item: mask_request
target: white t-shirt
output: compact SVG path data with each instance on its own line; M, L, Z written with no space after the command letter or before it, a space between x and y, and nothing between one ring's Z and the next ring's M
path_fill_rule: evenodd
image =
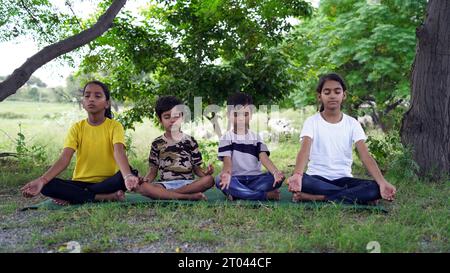
M312 143L307 171L307 175L317 175L333 180L344 177L352 177L351 171L352 161L352 147L354 143L360 140L366 140L367 138L361 126L357 120L345 114L340 122L333 124L325 121L319 113L318 113L306 119L300 137L308 136L312 139Z

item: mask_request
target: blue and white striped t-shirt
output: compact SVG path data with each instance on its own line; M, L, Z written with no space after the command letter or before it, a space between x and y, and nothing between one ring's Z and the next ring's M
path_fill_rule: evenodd
M258 175L262 174L261 168L261 164L259 157L260 152L265 152L269 155L271 155L266 145L258 134L250 131L245 135L238 135L231 131L228 131L220 138L218 150L218 158L222 161L225 156L230 156L232 160L232 176L249 175Z

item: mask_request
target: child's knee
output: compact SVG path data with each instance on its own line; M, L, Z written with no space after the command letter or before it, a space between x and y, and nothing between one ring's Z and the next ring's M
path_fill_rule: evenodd
M314 182L312 178L308 175L304 174L302 178L302 183L301 181L302 189L303 192L303 189L308 189L312 187L310 186L312 186Z
M375 181L367 181L366 184L366 190L368 194L371 197L368 199L375 200L380 199L381 197L379 186Z
M48 184L51 182L47 183L47 184L42 187L44 188L42 188L40 193L45 196L49 196L48 195L50 191L49 186Z
M212 175L208 175L204 177L205 181L205 185L206 183L208 187L210 187L214 186L215 182L215 180L213 176Z
M219 175L215 177L215 184L217 188L220 188L220 184L219 186L221 180Z
M51 195L55 188L56 187L58 186L56 181L54 180L56 179L52 179L46 184L45 184L41 190L41 194L45 196L47 196Z

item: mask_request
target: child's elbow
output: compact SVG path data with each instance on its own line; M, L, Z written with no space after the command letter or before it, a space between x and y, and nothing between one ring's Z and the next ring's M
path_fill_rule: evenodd
M65 153L63 153L60 157L58 161L63 165L68 166L70 163L72 156L72 155Z
M262 162L263 160L265 161L269 159L269 158L266 152L262 152L259 154L259 158Z

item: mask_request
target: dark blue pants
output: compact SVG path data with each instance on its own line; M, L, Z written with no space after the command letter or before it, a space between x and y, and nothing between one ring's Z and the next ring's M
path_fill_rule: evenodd
M221 190L226 196L231 195L234 199L257 200L267 200L267 192L272 191L278 188L282 185L282 182L278 183L273 187L274 180L274 176L270 173L266 173L261 175L239 176L232 176L230 182L229 189ZM216 187L220 189L220 176L217 176L215 180Z
M42 194L48 197L67 201L72 204L80 204L90 202L95 202L95 194L106 194L113 193L119 190L127 191L121 172L119 170L114 176L110 177L99 183L93 183L59 179L58 177L51 180L45 185L41 191ZM136 170L131 171L136 175L138 174Z
M380 199L381 197L378 184L372 180L367 180L350 177L345 177L334 180L329 180L323 177L316 175L311 176L304 173L302 180L302 192L303 192L315 195L324 195L328 201L339 202L350 204L358 203L361 204L365 204L368 202Z

